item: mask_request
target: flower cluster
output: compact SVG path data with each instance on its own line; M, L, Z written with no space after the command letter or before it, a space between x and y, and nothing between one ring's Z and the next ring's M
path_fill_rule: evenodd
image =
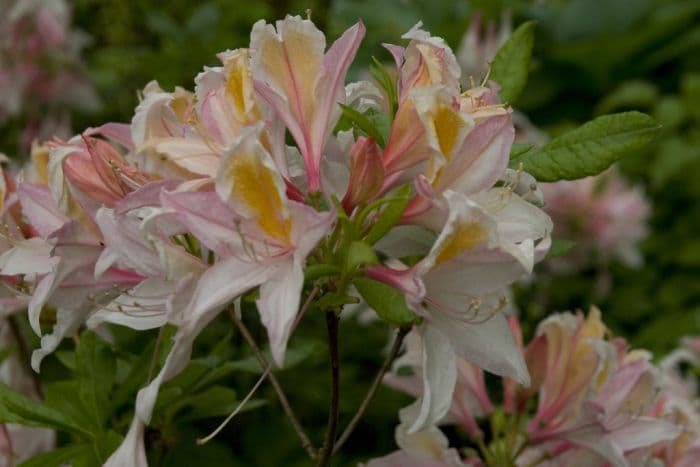
M465 446L460 452L448 446L448 438L435 426L416 431L406 421L418 403L403 410L396 437L401 450L367 464L373 467L400 465L488 466L503 465L536 466L601 465L625 466L650 465L683 466L696 465L700 457L699 408L694 378L683 378L679 368L682 361L698 365L698 353L690 346L672 353L656 367L650 361L650 353L640 350L630 350L623 338L607 338L609 332L600 320L600 312L593 307L586 318L580 313L566 313L550 316L540 323L535 336L523 350L533 382L528 388L503 377L501 404L494 403L487 388L484 372L468 360L460 359L457 383L449 407L440 423L458 426ZM412 336L407 354L395 363L396 373L387 375L386 383L416 396L425 397L416 375L425 371L423 363L416 355L427 343L418 336ZM513 318L510 324L519 338L519 323ZM413 376L397 371L407 367L413 370Z
M345 84L345 77L365 31L361 22L351 27L326 50L326 39L310 20L289 16L273 25L260 20L252 29L250 47L219 53L220 66L205 69L195 79L194 93L180 87L167 93L154 82L147 85L130 124L109 123L64 141L57 139L36 150L16 183L7 175L3 188L4 252L0 258L2 281L14 292L4 313L27 305L30 324L42 342L31 358L37 372L43 359L84 324L92 328L108 322L143 330L171 325L177 328L170 351L156 376L138 393L135 418L122 446L109 458L108 465L146 465L143 430L150 421L160 386L182 371L189 362L196 336L225 308L244 295L255 299L261 322L266 328L274 362L282 367L288 342L301 320L300 304L314 300L316 307L334 316L342 311L342 304L364 300L384 319L405 329L412 326L423 341L424 397L409 423L413 431L427 429L445 415L464 357L480 367L527 385L531 377L503 312L503 288L529 272L549 248L552 222L532 201L541 195L530 175L507 168L514 132L511 109L499 102L497 83L461 89L458 61L445 42L416 26L403 36L407 46L387 45L397 65L395 72L383 70L384 83L362 82Z
M26 150L35 139L42 141L55 135L68 136L70 132L70 110L91 110L97 105L97 97L83 72L79 55L86 40L80 33L70 29L70 15L69 4L64 0L37 1L33 0L5 0L2 5L3 13L0 19L0 125L10 118L22 116L25 122L20 146Z
M576 180L542 184L541 188L547 200L545 209L557 225L558 236L576 242L580 245L573 254L566 257L561 266L566 268L590 266L591 261L604 262L614 257L628 266L640 266L642 258L637 245L646 237L648 230L647 224L650 213L650 206L640 186L630 187L627 181L617 172L612 169L600 175Z

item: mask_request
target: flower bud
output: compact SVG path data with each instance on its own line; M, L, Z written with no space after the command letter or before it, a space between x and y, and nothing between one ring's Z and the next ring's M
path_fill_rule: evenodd
M343 208L349 213L359 204L368 201L378 193L383 184L385 176L384 169L381 158L381 150L372 137L360 137L351 148L350 153L350 177L348 189L342 202Z

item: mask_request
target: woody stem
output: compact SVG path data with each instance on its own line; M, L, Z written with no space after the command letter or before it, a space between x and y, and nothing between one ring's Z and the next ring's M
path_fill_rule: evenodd
M352 434L367 410L379 387L385 375L401 348L405 336L410 330L410 328L400 328L397 334L391 349L375 378L358 410L341 435L335 443L334 453L339 451L342 446Z
M338 326L339 320L335 310L326 311L326 319L328 334L329 352L331 367L331 397L329 411L329 415L324 444L319 454L317 466L321 467L325 467L329 466L334 450L339 413L339 369L338 346Z
M272 371L268 371L268 377L273 388L287 417L290 421L304 448L311 459L315 459L317 455L316 451L293 410L278 380ZM253 351L256 358L264 371L268 370L270 365L247 327L231 308L229 314L232 320L239 330L241 334Z

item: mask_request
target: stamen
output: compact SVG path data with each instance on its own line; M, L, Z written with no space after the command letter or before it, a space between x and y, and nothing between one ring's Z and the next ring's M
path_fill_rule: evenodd
M204 438L198 438L196 441L197 445L202 445L208 442L221 432L226 425L241 411L244 406L250 399L271 371L271 367L269 365L251 390L241 402L227 418L209 435Z
M476 325L485 323L491 319L507 305L508 301L505 296L500 297L498 303L494 305L488 310L484 312L482 299L468 294L462 294L466 297L470 298L469 304L466 309L460 310L452 308L432 298L424 297L424 304L430 305L431 309L440 313L450 318L467 324Z

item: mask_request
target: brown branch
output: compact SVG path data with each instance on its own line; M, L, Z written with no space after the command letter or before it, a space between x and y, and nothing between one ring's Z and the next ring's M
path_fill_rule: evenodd
M338 316L334 310L326 311L326 318L328 334L329 352L331 367L331 395L329 411L328 423L326 431L324 444L319 453L317 466L322 467L326 467L330 465L330 461L333 454L339 414L339 369L338 346L338 328L339 320Z
M392 363L400 351L403 341L410 328L401 328L398 331L392 347L383 364L377 374L364 399L356 413L336 442L334 449L334 453L338 452L342 446L351 435L363 417L382 382L384 376L389 369Z
M269 371L268 377L284 411L301 441L302 445L312 460L316 459L317 455L316 451L293 410L278 380L272 371ZM252 349L255 356L264 371L270 370L270 365L250 332L243 322L232 309L229 309L229 315L241 333L243 337ZM310 302L307 298L305 305L300 312L301 314Z

